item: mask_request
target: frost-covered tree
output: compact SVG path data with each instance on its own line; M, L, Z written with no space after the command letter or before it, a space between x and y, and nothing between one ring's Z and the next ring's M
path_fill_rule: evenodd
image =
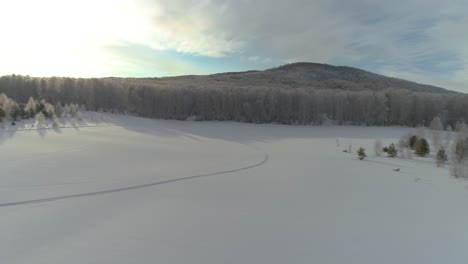
M443 125L441 120L437 115L431 122L430 127L431 131L431 138L432 144L435 148L439 148L441 144L441 138L443 129Z
M455 141L452 146L452 150L450 170L451 174L456 177L463 177L468 178L468 136L465 131L458 131Z
M38 112L40 113L37 113L35 118L36 120L36 125L39 127L43 127L45 125L45 121L46 119L42 112Z
M407 147L408 149L408 144L409 138L408 140L409 135L402 135L399 140L398 142L398 146L399 154L400 158L405 158L405 156L406 152L404 151Z
M36 102L32 96L30 97L29 97L28 101L24 108L24 111L29 113L28 116L29 117L34 117L36 113L36 110L37 106Z
M44 108L42 112L46 118L51 119L55 116L55 107L52 105L48 103L44 103Z
M67 118L70 117L70 108L68 104L66 104L63 108L62 112L62 116L63 118Z
M55 109L55 113L56 117L61 118L63 113L63 108L60 102L56 104Z
M449 125L448 125L445 132L444 131L445 136L445 140L444 143L445 147L448 147L449 146L452 139L453 134L452 130L453 131L452 127Z
M0 96L0 106L6 105L4 104L7 102L8 98L6 95L7 94L1 93Z
M468 95L449 93L420 92L398 89L384 89L377 83L372 84L372 91L365 86L360 86L353 82L341 82L334 80L329 80L304 86L292 87L279 79L268 80L261 74L254 78L255 73L249 73L249 78L245 79L242 75L225 75L193 78L189 77L168 79L106 78L99 79L51 78L35 78L27 76L12 75L0 77L0 93L5 93L19 103L27 103L30 96L43 99L47 102L55 105L59 102L82 105L91 111L102 110L108 112L128 113L134 115L152 118L173 119L185 120L192 116L196 116L196 120L227 120L258 123L302 124L318 124L329 123L344 125L375 125L430 126L430 122L435 115L439 115L444 124L454 126L460 120L468 120L468 112L466 108L468 101ZM28 111L33 110L28 116L34 118L36 107L28 107ZM326 87L337 87L328 89L320 89ZM358 80L360 76L352 76ZM223 79L230 81L219 81Z
M437 115L436 117L434 117L430 124L430 129L435 130L442 130L444 129L443 124L441 120Z
M78 112L78 110L75 104L72 104L68 105L68 112L71 117L76 117Z
M454 157L459 161L461 161L468 158L468 138L465 132L459 132L453 146Z
M55 128L59 127L59 122L57 118L55 117L54 117L52 122L52 126Z
M374 151L376 156L381 156L383 148L383 145L381 140L379 139L377 139L374 144Z

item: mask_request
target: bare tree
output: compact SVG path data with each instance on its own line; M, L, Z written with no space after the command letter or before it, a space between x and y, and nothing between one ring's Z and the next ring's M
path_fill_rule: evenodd
M432 145L438 150L441 145L441 136L443 129L443 125L440 118L437 115L436 118L435 116L430 124Z
M376 157L377 156L381 156L383 147L383 144L381 140L379 139L377 139L374 144L374 149Z

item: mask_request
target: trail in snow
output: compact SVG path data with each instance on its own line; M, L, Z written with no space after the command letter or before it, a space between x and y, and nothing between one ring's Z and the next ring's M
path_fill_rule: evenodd
M51 202L59 200L64 200L82 197L102 195L138 189L144 188L171 183L194 179L199 178L211 176L220 175L241 171L251 169L260 166L264 164L269 160L269 155L264 153L264 159L258 163L245 167L224 171L205 174L195 175L179 178L161 181L139 185L137 185L119 188L99 191L60 196L29 200L20 201L3 203L0 204L0 207L9 207L23 205L35 204L42 203Z

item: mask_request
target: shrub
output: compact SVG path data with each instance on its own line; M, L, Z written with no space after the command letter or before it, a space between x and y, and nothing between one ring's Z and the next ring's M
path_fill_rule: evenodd
M424 138L420 138L416 141L415 146L415 154L417 154L419 156L423 157L428 154L430 153L430 149L428 141Z
M365 154L365 149L362 147L360 147L357 152L359 160L362 160L368 156Z
M438 151L436 157L436 162L438 167L439 167L443 165L448 161L448 157L447 155L444 147L441 147Z
M411 149L415 150L415 146L418 139L419 138L415 135L412 135L409 139L409 140L408 144Z
M395 143L391 143L388 148L387 151L388 156L393 158L393 157L397 156L398 152L398 148L397 150L394 144Z

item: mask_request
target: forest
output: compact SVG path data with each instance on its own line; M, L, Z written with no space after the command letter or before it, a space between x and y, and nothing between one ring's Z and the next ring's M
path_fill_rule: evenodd
M17 75L0 76L0 93L4 93L20 103L27 103L31 96L39 100L43 99L53 105L77 104L83 105L89 110L119 113L151 118L184 120L188 119L201 121L208 120L226 120L253 123L272 123L298 125L317 125L326 124L349 125L366 125L387 126L391 125L416 126L428 126L432 119L437 116L442 120L444 126L450 125L454 127L457 123L468 121L468 95L456 93L437 93L413 91L395 88L382 90L363 90L355 91L335 89L315 89L311 87L300 87L292 89L265 86L253 87L236 86L235 82L229 85L223 84L218 87L194 85L189 81L181 82L171 86L162 86L148 82L137 82L122 78L75 78L57 77L41 78Z

